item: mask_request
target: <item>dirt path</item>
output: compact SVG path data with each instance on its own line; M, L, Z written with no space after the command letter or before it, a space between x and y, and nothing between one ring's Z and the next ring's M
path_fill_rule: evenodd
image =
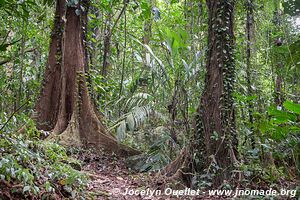
M90 180L87 187L89 193L92 198L96 200L109 199L144 199L139 196L134 196L124 195L126 189L145 189L149 183L149 178L147 174L143 174L135 173L126 168L125 164L123 159L120 159L111 155L104 155L106 154L98 155L85 153L78 156L77 158L83 161L82 171L86 172L90 176Z
M224 198L214 198L206 196L201 195L193 198L189 196L181 197L172 196L160 195L149 197L149 195L124 195L125 191L131 189L135 191L147 190L151 188L151 181L156 179L154 175L149 175L146 173L137 173L130 170L125 166L123 159L120 159L111 155L87 153L82 153L75 157L83 162L82 171L89 175L90 179L87 188L90 198L94 200L134 200L147 199L151 200L190 199L201 199L205 200L216 199L226 199Z

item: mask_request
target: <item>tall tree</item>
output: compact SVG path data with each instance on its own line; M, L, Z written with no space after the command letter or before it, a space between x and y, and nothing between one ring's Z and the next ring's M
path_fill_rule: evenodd
M207 5L209 17L208 20L208 46L206 70L205 85L195 119L195 131L194 133L195 139L191 142L189 147L183 148L181 152L176 159L161 171L161 173L171 179L182 182L188 186L192 186L192 175L195 171L199 174L204 173L210 173L215 174L213 181L214 186L219 186L226 180L230 180L231 176L231 172L237 160L237 145L234 104L233 96L235 77L234 48L234 33L233 28L234 14L234 4L235 0L207 0ZM210 169L214 171L206 171Z
M235 116L233 95L235 78L234 47L234 0L207 0L208 16L208 46L205 83L205 87L201 99L200 105L198 108L198 114L196 118L196 135L198 146L197 152L200 160L202 160L198 167L203 169L209 166L214 166L217 173L213 181L214 185L220 185L224 180L228 180L232 177L230 173L233 165L236 161L237 149L237 143L235 125Z
M276 106L282 107L283 105L284 99L283 86L284 80L282 75L284 66L284 64L280 57L280 56L277 55L275 59L275 73L276 77L275 82L275 96L274 101ZM279 9L280 0L275 0L275 6L274 21L274 25L277 30L276 31L280 32L282 20L283 11ZM281 48L279 47L283 45L283 38L282 38L279 36L278 36L275 41L275 49L276 47Z
M63 18L65 11L65 0L56 0L56 8L54 21L54 25L52 30L49 50L48 61L45 72L44 77L43 87L39 98L36 104L37 119L36 120L38 129L49 131L53 129L57 121L58 112L61 89L61 75L62 53L62 40L64 27L64 23Z
M123 7L119 13L119 14L116 19L115 23L111 26L113 15L110 11L108 14L108 15L106 23L106 29L104 35L103 59L102 72L101 72L103 77L105 77L107 76L110 64L110 60L109 62L111 51L111 39L113 32L121 17L125 12L128 4L128 0L123 0Z
M112 34L111 33L111 28L112 14L110 11L107 16L106 22L105 24L105 28L106 28L104 32L103 45L103 61L101 75L104 77L106 77L108 72L108 69L110 65L109 58L110 60L111 46L111 38Z
M254 33L253 35L254 27L253 4L253 0L247 0L246 3L246 10L247 14L246 25L246 35L247 39L246 56L246 74L247 88L248 96L252 96L253 92L251 84L252 83L251 62L252 53L253 39ZM251 145L254 150L255 147L255 141L253 131L254 133L254 127L253 108L253 104L250 100L248 103L248 111L249 119L251 134L250 138L251 142Z
M133 154L138 152L123 145L118 144L116 140L107 130L103 124L101 117L95 109L90 99L87 88L85 74L87 60L85 47L83 39L85 34L84 29L87 23L86 18L87 12L84 12L89 2L88 0L82 0L78 2L74 1L65 2L64 0L57 0L56 19L55 17L54 32L51 38L48 67L45 73L45 84L40 97L36 104L37 120L38 128L48 130L52 130L53 134L50 138L58 138L62 144L77 146L86 146L100 148L104 148L105 150L119 154Z

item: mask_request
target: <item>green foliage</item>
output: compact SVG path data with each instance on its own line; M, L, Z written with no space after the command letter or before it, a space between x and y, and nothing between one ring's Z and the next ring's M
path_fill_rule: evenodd
M96 103L96 104L101 111L108 115L110 111L107 108L107 104L109 104L113 102L117 97L118 92L117 82L113 80L107 80L101 75L100 75L98 71L94 70L90 70L87 76L90 81L89 83L88 81L90 91L92 92L92 96Z
M187 32L182 29L178 28L178 30L171 30L167 28L166 27L163 31L162 36L167 43L168 50L172 53L175 54L181 49L183 49L187 48L187 44L188 36Z
M29 0L18 1L16 0L1 0L0 3L0 8L5 12L10 15L15 15L19 17L28 18L29 16L29 12L28 8L35 8L36 5L35 1Z
M300 129L300 125L299 116L300 118L299 108L300 104L295 103L291 101L284 101L283 108L269 107L268 112L269 118L260 121L258 126L262 134L260 137L262 141L261 146L268 152L273 152L275 158L281 160L283 164L285 162L289 162L293 163L296 167L296 171L299 175L300 169L299 161L300 149L300 141L299 137ZM279 165L280 167L284 167L284 170L288 170L285 165Z
M146 93L137 93L127 100L124 107L128 112L126 113L118 119L116 123L111 128L111 129L116 128L116 132L117 138L121 142L125 140L126 136L126 133L130 132L132 133L145 124L152 118L156 118L158 119L165 120L165 117L160 113L154 109L153 104L153 97L150 95ZM119 104L124 101L121 101L117 103Z
M145 20L150 19L151 15L151 5L146 1L141 1L140 6L142 11L140 17L141 15L141 18Z
M200 97L204 90L207 59L207 51L213 47L207 45L208 33L208 15L206 1L181 1L175 0L157 1L147 0L131 1L91 0L88 16L87 36L84 42L87 46L89 57L89 70L86 74L90 96L105 119L105 123L116 136L119 141L141 150L143 154L134 158L137 162L133 168L139 171L159 170L172 161L181 148L189 144L195 133L194 121L200 101ZM221 47L223 52L235 55L235 72L224 73L224 83L237 83L222 95L226 96L233 93L235 113L239 153L241 161L240 169L248 181L259 175L273 184L280 177L292 178L299 171L300 161L299 139L300 65L300 47L299 32L293 23L297 17L299 5L298 1L268 0L254 0L253 5L253 24L250 63L247 67L247 35L245 31L247 14L245 1L236 1L235 18L235 52L228 48L230 44ZM56 144L39 140L48 136L49 132L38 131L32 118L34 105L41 88L46 65L54 10L55 0L0 0L0 136L0 173L2 179L12 183L20 183L25 195L36 194L42 191L57 192L57 185L61 186L77 199L84 189L85 178L71 167L70 163L78 163L66 156L66 149ZM110 41L108 76L103 77L102 72L104 49L104 37L113 26ZM220 166L212 163L210 172L203 174L198 183L202 186L211 186L211 181ZM273 106L277 79L283 80L279 92L286 100L281 107ZM230 35L222 36L227 31L228 13L219 13L224 23L217 27L222 39L227 40ZM263 166L263 155L271 152L275 161L275 166L269 167ZM68 6L78 6L79 0L68 0ZM15 130L25 126L25 134L20 136ZM210 137L216 140L221 138L214 132ZM119 15L124 6L124 2L128 2L124 13ZM226 69L233 67L231 60ZM147 35L149 42L143 41ZM172 138L176 134L177 142ZM251 146L251 138L255 144ZM210 78L215 78L213 73Z
M84 174L72 168L70 164L75 163L80 164L79 162L67 156L65 148L55 143L32 139L37 136L37 131L34 126L30 128L31 124L28 124L27 130L24 135L20 135L14 132L10 133L1 132L0 139L0 153L1 157L0 162L0 176L2 180L14 184L21 184L22 188L22 192L24 196L39 195L41 191L45 191L48 193L60 193L61 188L59 186L63 187L64 190L69 189L71 198L79 198L80 196L84 196L84 190L87 178Z
M289 1L284 1L283 3L284 11L285 13L290 15L292 16L296 16L300 14L300 2L296 0L291 0Z
M291 101L285 101L283 105L289 112L294 113L298 115L300 115L300 104L297 104Z
M300 132L299 112L300 110L299 108L300 104L297 104L290 101L286 101L283 105L286 110L281 110L281 108L271 107L268 109L268 113L271 118L267 121L262 122L260 128L263 134L268 134L274 139L278 141L279 141L286 138L289 134L296 134Z
M134 170L142 172L149 171L157 171L161 169L165 166L172 161L172 157L174 152L170 152L170 146L172 147L172 151L180 152L179 151L179 147L174 140L170 137L170 133L168 129L164 127L157 127L152 133L155 138L152 144L151 144L146 152L140 155L134 156L127 159L127 162L135 164L132 167Z
M0 63L0 94L0 114L8 117L15 111L19 111L24 116L29 113L40 90L43 72L46 64L48 47L48 38L50 37L51 23L53 12L51 8L39 1L33 1L29 0L23 1L5 1L0 10Z
M293 43L289 46L289 51L290 53L288 57L287 58L288 70L287 74L288 78L294 79L292 78L300 75L300 40L299 40ZM290 80L293 81L295 80ZM299 81L298 84L299 86Z

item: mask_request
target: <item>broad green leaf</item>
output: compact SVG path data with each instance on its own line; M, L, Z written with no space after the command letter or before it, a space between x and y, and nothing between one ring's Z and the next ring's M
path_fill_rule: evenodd
M271 136L272 136L272 138L278 141L283 139L286 138L288 132L288 128L279 126L275 127L275 129Z
M291 101L285 101L283 105L286 109L294 113L299 114L300 114L300 104L294 103Z
M0 51L6 51L6 50L9 45L7 44L2 44L4 45L0 45Z
M283 122L294 121L296 120L296 116L292 113L284 112L286 111L279 110L275 107L273 106L271 106L268 110L269 115L273 117L273 119L277 120L279 122Z
M0 7L1 7L5 4L5 0L0 0Z

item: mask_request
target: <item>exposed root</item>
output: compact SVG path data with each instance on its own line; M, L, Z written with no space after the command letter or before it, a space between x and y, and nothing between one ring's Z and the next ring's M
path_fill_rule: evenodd
M70 146L81 147L83 146L82 142L80 138L79 125L77 117L73 114L68 126L67 127L65 131L58 136L59 140L59 143L63 145Z
M60 134L53 131L47 139L48 140L52 140L56 141L61 144L66 146L79 147L95 148L96 149L103 150L110 153L114 153L121 156L130 156L140 154L140 152L134 149L122 144L118 143L116 139L112 135L108 134L104 128L102 129L99 128L100 124L93 128L91 126L85 130L80 129L79 119L74 113L66 129Z
M191 187L192 170L191 167L191 156L189 152L187 147L184 147L181 151L180 153L175 160L165 167L157 176L157 184L161 187L163 188L170 185L171 184L173 189L174 188L180 188Z

